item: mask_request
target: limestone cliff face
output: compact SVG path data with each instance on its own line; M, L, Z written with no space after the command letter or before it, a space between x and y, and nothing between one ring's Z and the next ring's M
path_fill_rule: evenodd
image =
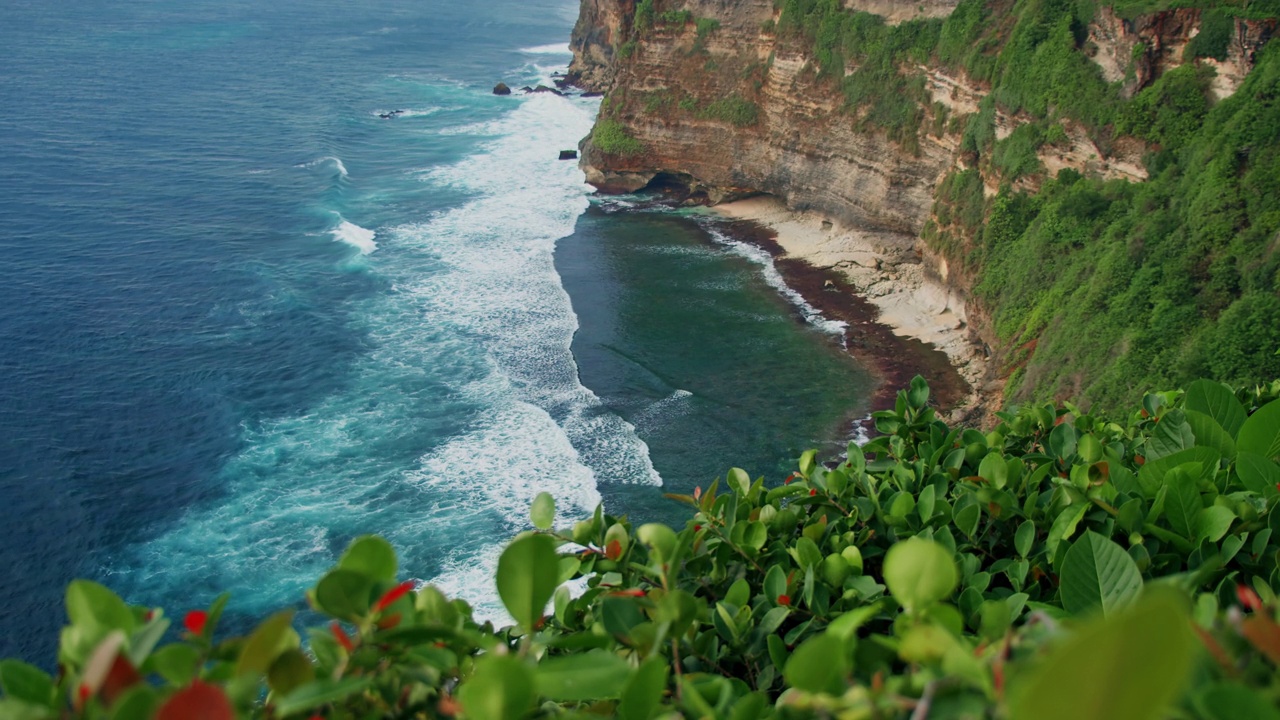
M675 185L709 204L765 192L782 199L791 209L817 212L857 231L895 235L915 244L928 272L954 289L962 301L978 278L954 269L959 260L931 252L919 238L932 214L940 181L975 160L960 148L964 118L978 111L990 88L936 66L901 69L922 79L930 97L921 132L907 141L894 138L845 109L843 96L831 81L819 78L809 44L774 33L778 16L773 0L650 0L652 22L635 29L636 0L582 0L582 13L573 35L573 75L584 88L609 91L599 121L637 141L629 147L583 140L581 162L589 182L605 192L630 192L649 186ZM1102 8L1088 30L1086 50L1108 79L1132 95L1184 61L1184 50L1200 29L1200 10L1170 10L1128 20ZM1142 158L1150 149L1132 138L1093 139L1084 128L1064 120L1065 139L1043 145L1037 153L1046 173L1018 179L1019 186L1034 190L1043 177L1068 167L1090 176L1137 181L1147 178ZM1218 73L1213 90L1221 98L1233 93L1252 67L1255 53L1275 32L1275 22L1236 20L1225 61L1211 61ZM947 15L956 0L842 0L847 8L881 14L890 22ZM990 344L998 359L1001 353L983 308L970 305L967 314L975 342ZM996 111L994 132L1002 139L1031 118ZM983 167L988 196L995 193L1001 180Z

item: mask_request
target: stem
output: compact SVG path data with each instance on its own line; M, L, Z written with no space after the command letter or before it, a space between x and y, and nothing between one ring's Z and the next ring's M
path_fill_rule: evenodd
M909 720L926 720L934 694L937 688L937 681L930 681L925 687L923 694L917 703Z
M1156 526L1152 523L1145 523L1143 527L1144 531L1163 541L1170 543L1182 553L1189 554L1195 550L1193 545L1179 536Z

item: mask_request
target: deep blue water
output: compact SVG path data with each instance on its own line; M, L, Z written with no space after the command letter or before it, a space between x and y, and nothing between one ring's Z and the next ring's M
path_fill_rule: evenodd
M256 0L6 1L0 8L0 259L0 657L19 655L46 665L52 657L65 583L78 575L103 581L132 600L181 612L229 589L240 616L293 602L355 535L379 531L401 550L405 572L492 608L488 574L500 543L523 526L526 504L540 489L554 492L566 517L600 503L640 517L667 517L663 490L687 490L735 464L772 474L806 446L836 441L868 390L866 375L769 283L766 263L679 215L592 208L580 170L554 157L588 132L599 101L548 95L494 97L491 86L545 83L569 61L564 47L578 7L570 0L447 2L443 0Z

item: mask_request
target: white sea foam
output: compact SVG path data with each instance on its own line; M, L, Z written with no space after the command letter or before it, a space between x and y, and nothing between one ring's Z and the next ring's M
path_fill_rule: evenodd
M684 414L689 408L689 399L693 397L693 393L683 389L676 389L670 395L655 402L634 415L632 421L639 430L655 430L667 424L673 417Z
M758 247L732 238L715 227L713 223L704 223L703 226L714 240L731 251L761 266L763 279L792 304L806 321L818 329L838 337L843 345L845 341L845 332L848 326L844 321L834 320L827 318L796 291L787 285L769 253Z
M345 243L359 250L362 255L369 255L377 249L377 243L375 242L376 232L345 220L339 216L340 223L329 231L335 240Z
M578 324L552 260L557 239L570 234L588 199L580 170L555 158L554 149L571 146L591 129L592 104L547 94L526 97L491 127L496 137L456 165L426 173L427 183L457 188L472 200L414 223L378 227L386 260L375 268L389 288L352 306L348 322L362 330L367 350L353 360L340 388L299 411L243 427L240 452L228 460L221 473L222 495L192 508L170 528L122 555L108 571L126 592L164 585L168 595L207 599L225 588L247 612L296 601L354 535L376 532L387 537L401 554L403 573L430 581L473 602L485 617L503 617L490 579L500 546L527 525L527 504L541 490L553 493L563 517L581 516L600 502L599 483L661 483L636 432L580 383L570 346ZM333 237L373 246L373 232L338 217Z
M347 168L340 158L333 156L326 156L295 166L301 168L310 169L328 164L332 164L340 176L344 178L349 176Z
M519 52L530 54L548 54L569 55L573 53L568 43L559 43L557 44L551 44L522 48Z

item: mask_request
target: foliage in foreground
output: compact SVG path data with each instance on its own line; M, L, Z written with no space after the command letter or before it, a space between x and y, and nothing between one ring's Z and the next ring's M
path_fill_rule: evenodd
M457 716L479 719L613 716L625 718L1092 718L1096 720L1280 718L1277 513L1271 512L1280 494L1280 383L1238 392L1203 380L1182 391L1149 394L1124 425L1087 415L1072 406L1031 406L1001 415L1003 423L989 434L945 426L927 405L928 388L919 377L890 410L874 414L881 436L828 467L806 452L793 475L773 488L739 470L686 498L693 515L680 531L656 523L638 527L600 511L569 529L554 530L554 503L544 493L530 513L536 529L516 537L499 558L496 589L516 624L502 629L475 622L466 603L399 579L395 552L379 537L360 537L307 595L309 605L332 622L298 633L292 608L269 617L247 637L225 637L216 632L225 596L207 611L188 612L179 638L165 645L171 621L158 609L129 606L101 585L81 580L70 585L56 679L16 659L0 662L0 718L407 718ZM577 598L562 582L580 578Z

